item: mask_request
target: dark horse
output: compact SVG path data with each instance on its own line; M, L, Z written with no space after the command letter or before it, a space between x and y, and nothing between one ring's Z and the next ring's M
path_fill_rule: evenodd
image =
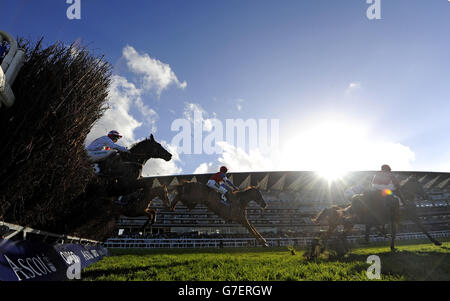
M231 203L230 207L224 204L220 201L220 195L214 190L201 183L193 182L185 182L176 187L177 194L171 205L171 211L175 210L176 204L181 201L190 211L198 204L206 205L210 210L226 221L232 221L238 223L247 228L252 235L256 238L258 242L267 247L268 245L264 238L254 227L248 220L246 210L250 201L254 201L264 209L267 205L260 192L257 188L251 186L241 191L237 191L227 194L228 199Z
M391 251L395 250L394 244L396 236L397 225L399 224L401 215L403 212L404 218L412 220L429 239L436 245L441 245L440 242L431 237L420 221L416 214L415 201L418 198L425 199L427 196L421 185L415 176L410 176L401 185L398 194L401 198L405 206L402 213L398 199L389 196L385 199L379 191L369 191L353 196L351 200L351 205L344 208L336 206L322 210L312 221L317 224L323 224L325 221L329 226L326 237L327 237L340 225L344 226L343 237L352 229L354 224L362 224L366 225L366 242L368 242L371 228L375 226L382 232L379 227L389 223L391 227Z
M141 189L126 196L129 200L128 205L119 205L113 204L105 198L98 199L90 209L95 211L95 218L88 218L87 220L82 216L75 220L75 227L71 231L72 235L80 236L102 241L111 236L111 232L115 227L120 216L135 217L146 216L150 217L141 229L142 232L149 223L154 223L156 218L156 210L150 208L152 202L155 198L159 198L167 208L170 206L167 187L163 185L155 188L149 187L145 189ZM83 215L89 214L89 212L82 212Z
M153 224L156 220L156 216L157 210L150 208L152 203L153 199L158 198L162 201L166 208L169 209L171 204L169 198L166 184L158 187L153 188L143 189L131 194L126 196L126 198L130 198L131 200L127 202L127 205L116 205L115 212L115 218L117 219L118 215L122 215L128 217L136 217L145 216L145 215L149 217L148 221L143 225L142 230L144 230L148 223Z
M91 203L93 208L101 207L100 212L104 217L101 219L108 219L108 224L116 224L108 215L114 216L117 210L122 210L116 205L111 204L111 197L123 196L123 200L129 200L129 205L133 207L138 205L137 209L142 211L143 215L147 214L149 218L148 222L154 222L157 212L149 208L154 190L152 190L152 182L141 176L143 167L148 160L152 158L160 158L169 161L172 155L166 150L154 138L152 134L150 137L133 145L129 150L129 153L120 153L114 154L98 164L102 173L101 177L95 177L88 186L84 195L80 196L81 199L86 198L96 201ZM142 207L140 203L147 205L147 210L143 204ZM122 209L127 210L128 205Z
M113 179L117 181L124 186L133 186L136 180L142 178L142 170L147 161L152 158L160 158L170 162L172 155L157 142L151 133L150 137L134 144L129 150L129 153L117 153L108 157L105 160L98 163L101 171L105 176L106 178Z
M118 153L109 157L105 160L98 163L101 171L103 180L102 184L106 187L106 191L109 196L115 196L124 195L135 192L138 189L147 187L148 182L142 180L142 170L147 161L152 158L160 158L170 162L172 155L157 142L151 133L150 137L133 145L129 150L129 153Z

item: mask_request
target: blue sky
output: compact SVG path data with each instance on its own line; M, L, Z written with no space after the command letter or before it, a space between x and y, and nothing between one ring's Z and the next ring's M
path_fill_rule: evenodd
M150 131L177 155L170 163L154 160L146 166L146 174L171 174L215 171L222 164L228 165L232 171L271 170L376 170L385 162L395 170L450 171L450 61L450 2L445 0L381 0L381 20L369 20L365 14L369 4L364 0L248 1L130 1L81 0L81 20L69 20L65 14L69 5L63 0L42 0L38 1L1 1L0 29L13 35L35 40L44 35L47 44L59 41L69 44L77 40L99 55L103 54L114 67L114 85L110 94L112 109L93 131L88 140L103 133L113 126L127 137L122 142L126 145L147 136ZM224 123L226 119L279 119L279 145L270 153L262 153L260 149L242 149L233 143L217 142L223 152L219 154L183 154L171 141L178 132L170 130L174 119L192 117L195 110L201 111L204 124L214 118Z

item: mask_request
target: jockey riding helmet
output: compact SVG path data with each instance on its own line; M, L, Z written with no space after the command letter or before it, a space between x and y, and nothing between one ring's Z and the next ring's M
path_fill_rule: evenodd
M114 130L113 130L108 133L108 137L112 139L119 139L123 137L119 134L120 133Z
M382 171L386 171L391 172L391 170L390 166L385 164L386 165L382 165L381 169Z
M227 167L223 166L220 167L220 172L225 173L227 173L228 170Z

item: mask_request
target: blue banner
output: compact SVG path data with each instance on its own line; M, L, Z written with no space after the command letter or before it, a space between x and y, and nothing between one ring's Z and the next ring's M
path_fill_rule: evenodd
M0 240L0 281L57 281L81 278L81 270L96 262L107 255L107 251L104 247L97 245L86 246L77 244L55 244L53 245L37 242Z

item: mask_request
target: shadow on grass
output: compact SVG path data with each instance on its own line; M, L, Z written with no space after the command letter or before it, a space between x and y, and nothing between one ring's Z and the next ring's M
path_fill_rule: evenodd
M176 262L168 264L155 264L155 263L139 266L129 267L113 268L107 267L109 268L102 269L88 270L83 272L83 278L90 278L95 279L101 276L107 276L113 278L116 276L121 277L125 276L129 276L132 278L134 274L140 272L146 271L150 272L148 276L152 277L157 275L157 270L162 270L179 267L186 266L186 262L185 261L181 262ZM153 271L147 271L151 268Z
M404 280L411 281L450 281L450 253L442 253L430 251L418 251L399 250L395 252L385 252L369 254L355 254L351 253L343 257L331 256L327 258L320 258L313 261L319 263L327 263L334 264L358 262L362 262L366 264L353 267L352 273L358 273L365 272L370 265L366 260L371 255L379 255L381 263L381 274L385 276L391 276L400 277ZM447 249L447 247L440 247Z

